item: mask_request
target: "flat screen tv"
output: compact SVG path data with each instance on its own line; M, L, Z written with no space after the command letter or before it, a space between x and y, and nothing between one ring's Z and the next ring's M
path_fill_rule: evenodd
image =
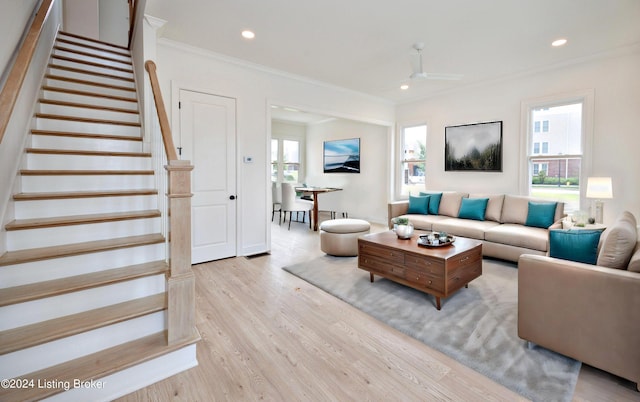
M354 139L333 140L324 142L323 151L323 159L324 173L360 173L360 138L352 138Z

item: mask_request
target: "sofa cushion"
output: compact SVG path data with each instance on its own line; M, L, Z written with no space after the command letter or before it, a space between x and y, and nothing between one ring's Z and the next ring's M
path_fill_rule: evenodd
M528 209L527 218L525 224L526 226L530 226L542 228L547 228L553 224L554 222L555 211L557 206L557 202L548 202L544 203L529 201L528 204Z
M440 201L441 202L442 193L420 192L419 195L424 196L430 196L429 207L429 214L437 215L439 212Z
M443 231L455 236L484 240L486 231L492 228L501 225L497 222L491 221L467 220L469 219L452 218L446 217L448 218L434 222L433 221L432 230L440 232Z
M526 196L505 195L503 204L501 221L504 223L515 223L525 225L529 209L529 201L540 202L549 202L549 200L538 199ZM553 222L558 222L564 215L564 203L558 202L556 206L556 209Z
M433 230L433 223L451 218L439 215L433 215L411 214L406 215L401 215L401 217L405 217L409 219L410 223L413 224L415 230L431 231Z
M411 214L424 214L424 215L428 214L429 196L415 196L409 195L409 202L408 213Z
M459 209L458 217L464 219L468 219L484 221L485 219L485 213L487 208L488 198L463 198L461 201L460 211Z
M597 260L597 265L603 266L611 268L626 269L636 246L637 236L636 219L629 211L624 211L613 225L605 230L601 237L600 249Z
M485 240L508 245L536 250L544 252L548 251L548 230L546 229L525 226L520 224L507 223L501 224L489 229L485 233Z
M590 264L596 264L598 253L598 245L602 232L599 230L559 230L549 230L549 253L550 257L557 258Z
M489 220L499 222L501 222L502 211L504 199L504 194L499 194L495 195L489 194L469 194L469 198L487 198L489 199L485 213L485 220Z
M467 197L469 193L455 192L443 192L440 203L439 208L439 215L443 215L451 217L457 217L460 207L462 198Z
M640 273L640 243L637 243L635 251L632 256L629 263L628 267L628 271Z

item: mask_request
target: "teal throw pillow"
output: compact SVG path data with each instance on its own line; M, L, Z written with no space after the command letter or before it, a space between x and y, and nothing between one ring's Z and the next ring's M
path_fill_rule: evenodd
M528 211L527 218L525 224L527 226L543 228L547 228L553 224L554 220L557 203L551 203L531 202L531 200L528 204Z
M579 262L590 264L596 264L598 253L598 245L602 231L598 230L558 230L549 230L549 254L551 257Z
M408 214L424 214L424 215L428 214L428 209L430 197L428 196L413 196L409 195L409 205Z
M437 215L439 211L439 207L442 196L442 193L433 193L419 192L420 196L429 196L431 197L429 203L429 214L436 215Z
M489 198L465 198L467 197L461 199L461 204L458 216L459 218L468 219L479 220L483 221L485 218L485 214Z

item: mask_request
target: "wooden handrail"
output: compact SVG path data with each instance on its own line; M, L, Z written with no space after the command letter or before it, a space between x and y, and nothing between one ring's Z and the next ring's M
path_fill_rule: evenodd
M1 143L8 125L9 121L25 78L36 48L46 20L52 8L54 0L43 0L39 8L23 42L19 50L10 72L0 95L0 143Z
M159 121L164 145L168 162L169 161L178 160L178 158L173 140L171 131L159 84L156 72L156 64L150 60L145 61L145 68L148 72Z
M130 24L129 29L128 42L127 47L131 50L132 41L136 22L138 5L139 1L135 0L129 0L129 8Z

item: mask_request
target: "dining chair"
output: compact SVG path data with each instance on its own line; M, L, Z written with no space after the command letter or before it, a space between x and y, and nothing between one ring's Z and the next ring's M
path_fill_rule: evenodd
M297 198L294 186L290 183L282 183L281 187L282 191L282 198L281 209L284 213L284 219L286 222L286 215L289 211L289 224L288 229L290 230L292 218L292 213L296 211L296 222L304 222L304 217L308 212L309 216L309 226L311 230L311 213L314 205L312 201L304 200ZM297 212L303 212L303 221L297 221Z
M279 216L279 224L281 224L282 218L282 196L281 187L276 182L272 182L272 223L274 219L275 212L278 212Z

